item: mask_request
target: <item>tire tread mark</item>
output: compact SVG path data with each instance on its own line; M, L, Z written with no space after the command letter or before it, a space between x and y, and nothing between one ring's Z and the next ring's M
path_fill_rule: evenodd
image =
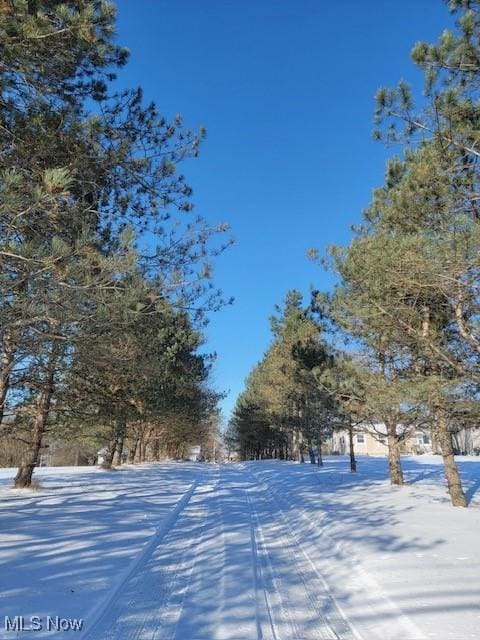
M325 579L312 560L310 556L296 534L293 526L284 509L283 509L275 491L261 479L260 479L251 471L245 469L250 476L257 487L262 488L272 502L274 502L287 530L287 535L292 538L302 555L309 565L312 571L320 581L329 600L338 614L344 626L344 630L348 635L356 640L364 640L352 626L338 604ZM312 607L324 621L333 639L341 640L341 637L333 627L329 619L321 610L317 602L312 598L308 580L303 569L298 565L298 571L305 588L306 593Z
M109 593L107 597L96 607L92 613L90 621L80 637L82 640L95 639L96 637L94 633L95 629L105 618L113 606L121 591L132 577L144 566L151 556L154 550L165 536L172 530L180 515L189 503L199 484L200 480L197 478L179 500L164 519L160 523L153 534L143 546L127 568L117 583Z

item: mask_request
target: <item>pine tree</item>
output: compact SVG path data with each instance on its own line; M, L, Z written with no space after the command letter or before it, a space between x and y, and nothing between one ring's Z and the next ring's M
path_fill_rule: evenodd
M112 95L110 88L116 69L125 63L128 53L114 43L115 13L112 4L90 0L53 3L46 0L33 3L19 0L0 11L3 63L0 72L0 134L2 193L0 208L0 296L2 308L0 407L3 413L11 396L10 411L16 414L28 449L16 479L16 486L28 486L42 443L43 435L65 375L76 353L104 333L106 308L115 302L119 291L125 294L128 275L138 271L180 309L193 309L196 322L202 322L206 311L224 304L219 293L212 287L210 259L225 248L214 238L225 231L225 225L211 227L200 219L190 223L191 191L176 166L186 157L196 157L203 134L184 129L180 116L169 122L159 114L154 104L144 105L140 88Z

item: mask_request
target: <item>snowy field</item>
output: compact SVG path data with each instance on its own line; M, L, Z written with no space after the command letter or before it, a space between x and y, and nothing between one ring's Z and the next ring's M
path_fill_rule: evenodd
M472 507L456 510L449 505L439 457L404 458L408 487L390 488L385 459L360 458L358 475L349 474L347 459L331 457L320 471L311 465L269 461L227 465L172 463L123 468L115 473L90 468L42 468L35 474L42 487L34 491L11 490L14 470L0 470L0 639L30 637L26 631L4 630L5 617L22 616L28 629L33 615L42 626L32 637L137 640L335 640L463 640L480 637L480 459L458 459ZM83 620L82 631L56 629L72 620Z

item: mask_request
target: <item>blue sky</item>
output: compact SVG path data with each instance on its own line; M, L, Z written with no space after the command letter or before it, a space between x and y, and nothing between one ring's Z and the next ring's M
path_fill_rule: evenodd
M209 348L219 353L213 376L218 390L231 390L223 405L227 416L252 366L260 359L270 340L268 317L291 287L308 293L311 285L323 290L331 288L333 278L306 260L307 248L349 243L351 223L357 223L374 187L382 182L386 157L396 151L372 140L374 95L378 86L395 84L402 77L420 88L420 76L408 57L412 45L419 40L434 41L451 20L442 0L345 0L337 2L317 0L118 0L118 40L132 51L130 63L122 72L122 84L143 86L146 100L154 100L165 115L181 114L189 127L205 126L209 132L199 158L182 168L193 190L196 211L212 222L229 221L236 244L216 263L216 282L227 296L235 296L235 304L214 315L208 328Z

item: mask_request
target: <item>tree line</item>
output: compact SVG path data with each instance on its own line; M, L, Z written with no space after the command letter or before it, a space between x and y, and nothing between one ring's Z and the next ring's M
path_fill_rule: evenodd
M476 0L451 0L447 3L455 18L455 28L445 30L436 43L416 43L411 57L425 78L424 94L416 101L410 86L403 81L393 88L380 88L376 96L376 138L394 144L402 151L388 162L383 185L376 189L349 246L331 246L324 257L312 250L309 256L338 275L333 293L314 292L310 310L291 311L291 299L287 302L279 333L276 324L272 346L248 379L245 392L239 397L229 431L247 457L265 450L274 455L299 441L311 442L319 420L324 430L341 425L381 422L386 425L391 482L404 483L399 450L409 430L422 426L431 430L443 459L450 498L454 506L466 506L467 502L455 460L451 434L457 429L477 427L480 350L480 211L479 207L480 107L480 2ZM297 336L291 341L287 327L292 313L302 319L296 323ZM317 324L317 338L306 337L313 328L312 313ZM279 379L290 381L284 394L278 385Z
M67 442L83 441L106 446L105 466L121 461L127 440L131 462L165 454L182 455L189 444L202 438L207 442L218 422L218 394L208 382L212 356L205 353L203 329L208 313L227 303L212 284L212 260L229 245L226 224L211 225L193 213L192 191L178 167L185 159L197 157L205 132L187 129L179 116L165 118L153 103L145 103L141 88L116 89L117 72L128 62L128 51L115 42L115 5L102 0L1 0L0 5L0 301L0 442L18 464L15 487L29 486L43 450L55 437Z

